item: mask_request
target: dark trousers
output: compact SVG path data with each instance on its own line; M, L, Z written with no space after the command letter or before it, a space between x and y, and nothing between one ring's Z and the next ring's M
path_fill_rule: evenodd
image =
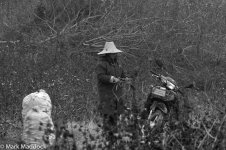
M114 133L117 133L117 128L118 114L114 113L116 114L104 114L100 115L103 117L103 129L104 135L105 135L107 140L111 142L114 142L116 140L114 136Z

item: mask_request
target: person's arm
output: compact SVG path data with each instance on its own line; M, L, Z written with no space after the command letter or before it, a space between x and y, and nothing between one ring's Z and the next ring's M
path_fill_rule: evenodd
M106 66L105 68L103 64L98 64L98 66L96 68L97 79L104 83L115 83L119 81L119 79L115 77L110 75L106 75Z
M132 79L132 78L129 77L120 65L120 69L122 70L121 78L125 78L125 80L129 83L131 83Z

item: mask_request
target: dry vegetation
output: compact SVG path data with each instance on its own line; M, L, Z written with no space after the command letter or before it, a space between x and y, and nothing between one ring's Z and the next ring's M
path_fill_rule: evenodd
M126 52L120 56L121 63L130 73L135 67L139 67L139 73L135 82L138 105L141 110L149 90L149 85L154 82L149 73L150 69L172 76L181 86L193 81L198 89L185 91L185 99L191 107L186 118L185 108L181 108L181 117L182 123L178 127L167 132L167 136L162 137L166 144L163 148L177 150L181 149L186 150L201 149L210 150L226 150L226 108L225 104L226 98L226 52L225 48L226 38L226 4L225 0L120 0L116 1L110 0L29 0L2 0L0 8L0 91L0 142L8 143L18 141L21 130L21 104L24 96L41 88L45 88L50 96L53 103L53 119L56 123L59 118L63 118L67 121L80 122L92 122L96 126L98 118L96 108L98 101L94 69L97 62L96 52L101 50L105 41L114 41L119 49ZM119 143L117 149L127 149L137 144L139 139L133 139L127 147L119 147L123 145ZM133 93L129 90L126 90L126 100L130 106ZM162 69L157 68L158 61L162 63ZM146 149L140 146L136 149Z

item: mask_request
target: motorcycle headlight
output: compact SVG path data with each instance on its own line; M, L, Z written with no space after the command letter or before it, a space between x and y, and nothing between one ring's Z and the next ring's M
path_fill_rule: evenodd
M175 89L175 85L172 83L168 81L167 84L167 88L169 88L171 90Z

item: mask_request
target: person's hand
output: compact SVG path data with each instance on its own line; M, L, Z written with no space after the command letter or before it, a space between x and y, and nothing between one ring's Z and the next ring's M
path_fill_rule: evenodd
M111 78L112 83L117 83L121 80L120 79L113 76Z
M121 80L118 78L114 77L113 80L114 83L117 83Z

